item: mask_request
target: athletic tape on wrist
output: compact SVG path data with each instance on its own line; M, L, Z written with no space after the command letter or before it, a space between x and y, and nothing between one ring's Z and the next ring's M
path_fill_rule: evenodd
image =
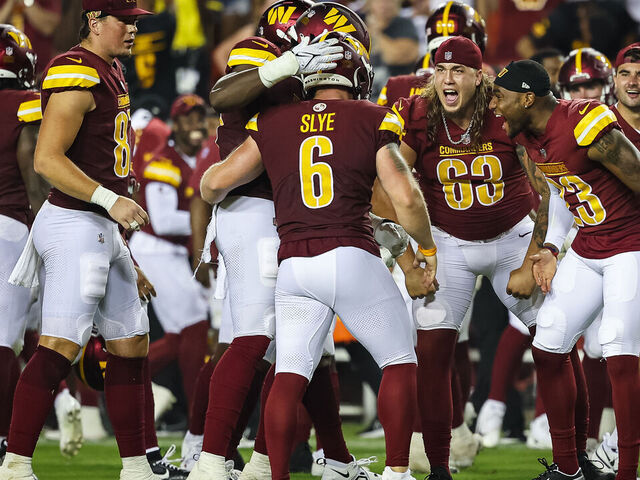
M94 191L91 198L91 202L98 205L103 207L108 213L119 197L116 193L106 188L101 185L99 185Z
M288 51L279 57L266 63L257 69L260 79L265 87L270 88L277 83L296 74L300 68L294 52Z

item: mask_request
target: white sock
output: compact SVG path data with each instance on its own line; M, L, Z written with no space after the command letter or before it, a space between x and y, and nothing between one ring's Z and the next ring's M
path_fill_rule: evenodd
M203 451L202 451L198 460L197 465L198 470L216 476L225 477L227 473L225 466L225 456L216 455Z
M249 463L250 463L258 467L271 469L270 468L270 463L268 455L260 454L262 453L257 452L254 450L253 452Z
M391 467L387 466L386 465L384 472L386 477L389 478L396 479L400 479L407 475L410 475L410 471L408 470L404 472L397 472L391 469Z
M126 457L121 458L123 466L123 471L140 472L151 471L146 455Z

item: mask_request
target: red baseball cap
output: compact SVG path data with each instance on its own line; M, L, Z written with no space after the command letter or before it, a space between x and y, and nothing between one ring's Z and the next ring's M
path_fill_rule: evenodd
M630 50L636 49L640 50L640 41L632 44L625 47L619 51L616 57L614 67L616 69L621 65L627 63L640 63L639 61L632 58L626 58Z
M194 94L186 94L178 97L172 104L170 112L170 117L174 119L179 116L188 115L192 110L197 109L201 110L204 113L206 113L206 104L203 98Z
M478 45L468 38L461 36L455 36L449 38L440 45L435 53L434 64L445 63L454 63L470 67L478 70L482 69L482 54Z
M84 11L99 11L110 15L119 16L145 15L149 15L153 13L137 7L137 0L82 0L82 7Z

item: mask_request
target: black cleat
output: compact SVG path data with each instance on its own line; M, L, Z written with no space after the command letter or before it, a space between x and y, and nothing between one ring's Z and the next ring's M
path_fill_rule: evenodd
M446 468L442 467L433 467L430 474L426 478L425 480L452 480L452 476Z
M310 473L313 462L313 456L308 442L301 442L294 449L290 458L290 473Z
M2 441L0 441L0 466L1 466L4 460L7 450L7 441L6 439L2 439Z
M578 470L578 472L572 475L566 474L560 471L555 463L549 465L545 458L538 458L538 462L546 467L546 471L541 474L532 480L585 480L581 469Z
M171 460L170 458L177 448L172 444L167 451L164 457L161 457L159 450L150 454L146 454L152 471L156 479L182 480L186 480L189 475L189 472L181 469L171 463L175 461L180 461L180 459Z
M585 480L615 480L615 473L607 472L604 470L605 466L604 463L597 460L590 460L586 452L578 453L578 461Z

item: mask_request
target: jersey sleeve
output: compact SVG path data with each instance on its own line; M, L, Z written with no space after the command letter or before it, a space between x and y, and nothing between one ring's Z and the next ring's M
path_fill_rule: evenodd
M249 37L236 44L231 51L227 62L226 73L228 73L234 68L240 66L251 66L258 67L263 65L267 62L276 59L281 53L279 48L272 43L259 37Z
M378 127L378 133L377 137L376 151L388 144L393 143L399 146L404 130L404 121L397 111L394 106L392 109L384 108L384 116Z
M29 92L21 101L16 112L18 120L21 124L32 123L38 122L42 120L41 101L39 92Z
M590 102L585 105L579 105L574 107L577 111L576 118L577 122L573 131L576 142L579 146L587 147L598 141L604 135L615 128L620 129L616 116L606 105L598 102Z
M166 158L155 156L145 166L142 174L143 178L148 181L165 183L175 188L179 188L182 182L182 174L180 168L174 165Z
M90 89L101 83L100 77L96 68L88 63L86 57L70 52L53 60L44 74L42 84L42 90L47 90L52 93L70 90L85 89Z
M413 106L413 102L411 98L400 98L393 105L393 110L402 121L403 135L399 138L415 151L418 152L418 141L412 131L411 126L412 122L411 113Z
M382 106L386 106L388 102L387 95L388 85L385 85L382 89L377 100L377 104Z
M259 118L260 113L258 112L252 117L248 120L245 126L245 131L258 143L261 135L260 125L262 118Z

